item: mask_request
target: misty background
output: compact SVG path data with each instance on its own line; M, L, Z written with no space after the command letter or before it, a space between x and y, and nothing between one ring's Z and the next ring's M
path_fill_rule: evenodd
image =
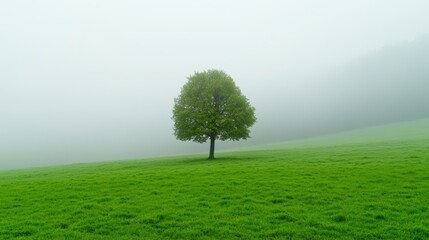
M217 150L307 137L385 123L429 117L429 14L429 1L422 0L298 1L192 1L96 1L18 0L0 2L0 169L116 159L128 159L208 151L208 144L177 141L173 135L172 107L188 77L196 71L220 69L231 75L255 108L258 119L247 142L217 142Z

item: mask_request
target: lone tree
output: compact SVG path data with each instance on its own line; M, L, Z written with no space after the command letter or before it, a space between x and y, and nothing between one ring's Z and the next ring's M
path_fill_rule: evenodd
M215 140L237 140L249 138L249 129L256 121L255 110L250 104L247 98L243 95L230 76L219 70L209 70L202 72L197 72L188 78L188 82L183 87L179 96L175 100L175 104L173 109L174 133L177 139L184 141L193 141L203 143L210 139L210 150L209 159L214 159Z

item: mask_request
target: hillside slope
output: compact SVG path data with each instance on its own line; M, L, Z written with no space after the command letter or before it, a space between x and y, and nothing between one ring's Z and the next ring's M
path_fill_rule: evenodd
M335 239L429 239L429 208L427 204L429 197L429 138L427 120L423 120L339 134L322 138L245 151L220 153L217 160L211 161L200 155L129 161L122 161L9 171L0 172L0 239Z
M429 140L429 118L419 119L419 120L399 122L383 125L352 130L306 139L264 145L246 149L250 150L251 149L287 148L296 147L311 147L332 146L348 144L365 144L377 142L402 141L411 140Z

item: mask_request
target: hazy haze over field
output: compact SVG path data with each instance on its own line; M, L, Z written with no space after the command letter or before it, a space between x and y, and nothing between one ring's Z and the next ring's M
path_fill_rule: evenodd
M252 140L230 145L237 146L291 139L387 122L428 117L429 87L427 64L429 60L429 0L358 1L152 1L18 1L0 2L0 169L41 165L114 159L124 159L207 150L209 145L176 141L173 135L171 113L174 99L190 74L209 69L220 69L231 75L255 107L258 121L252 130ZM219 143L218 151L227 145Z

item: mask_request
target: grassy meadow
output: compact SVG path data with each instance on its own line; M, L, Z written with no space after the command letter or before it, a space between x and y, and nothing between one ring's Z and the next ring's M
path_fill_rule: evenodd
M0 171L0 239L366 239L429 239L429 120L421 120L353 131L319 138L246 149L232 152L219 153L216 160L207 160L205 155L197 155L129 161L120 161L4 171Z

